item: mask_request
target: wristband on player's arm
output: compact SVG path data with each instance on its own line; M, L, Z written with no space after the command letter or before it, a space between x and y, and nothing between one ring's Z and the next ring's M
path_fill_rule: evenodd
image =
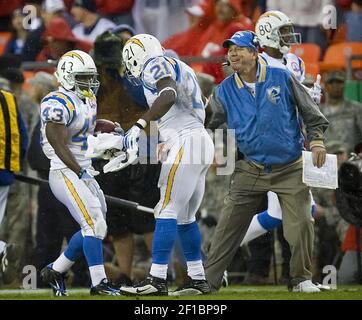
M147 122L143 119L140 118L135 124L135 126L136 126L142 130L144 130L146 128L147 124Z
M78 176L80 180L83 174L86 170L82 168L79 170Z

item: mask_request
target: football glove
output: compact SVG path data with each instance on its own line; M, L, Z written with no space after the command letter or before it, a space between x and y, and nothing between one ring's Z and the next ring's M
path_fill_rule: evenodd
M121 152L117 155L111 158L110 160L103 168L104 173L111 172L119 171L119 170L123 169L134 162L138 157L138 146L134 147L136 148L127 149L125 152Z
M118 122L115 122L116 128L114 130L116 133L122 136L124 136L125 133L124 130Z
M138 142L141 131L140 127L139 127L135 125L131 127L131 129L127 131L126 135L124 137L123 145L126 150L130 149L134 149L137 147L138 150L137 142Z
M124 137L121 135L109 133L102 133L95 136L89 135L87 139L88 147L84 157L89 158L101 158L107 160L114 156L114 154L124 148Z

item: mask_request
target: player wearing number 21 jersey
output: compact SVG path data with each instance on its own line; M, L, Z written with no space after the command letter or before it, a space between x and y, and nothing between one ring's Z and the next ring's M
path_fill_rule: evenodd
M120 291L127 294L142 295L168 295L166 278L169 259L177 234L181 241L187 263L188 280L186 284L170 294L175 295L205 294L211 291L206 281L201 258L201 239L195 216L203 197L205 184L205 176L208 168L212 162L214 153L214 145L204 127L205 113L205 107L200 89L194 71L184 63L177 59L166 57L160 43L155 37L145 34L141 34L130 38L123 48L123 59L129 76L135 78L142 83L150 109L144 114L126 134L124 138L124 145L127 149L134 147L142 129L146 127L150 121L157 120L160 138L160 142L166 145L165 160L162 165L159 181L160 193L160 200L155 209L156 225L153 239L152 262L150 273L146 280L132 287L121 287Z

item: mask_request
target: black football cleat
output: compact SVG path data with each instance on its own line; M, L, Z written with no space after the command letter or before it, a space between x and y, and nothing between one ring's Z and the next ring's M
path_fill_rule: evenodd
M182 286L178 288L174 291L169 293L170 296L188 296L210 294L211 290L210 286L206 280L195 280L188 277L188 279L186 283Z
M114 285L105 278L97 285L93 287L91 287L90 294L93 295L102 295L117 296L121 295L120 290L119 288Z
M65 280L65 276L59 272L58 272L54 270L48 265L41 270L41 276L42 280L44 283L48 283L52 289L54 294L54 296L68 296L68 294L66 290Z

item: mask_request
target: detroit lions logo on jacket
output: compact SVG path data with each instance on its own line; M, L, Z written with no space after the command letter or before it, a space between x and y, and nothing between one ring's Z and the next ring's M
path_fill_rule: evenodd
M269 101L273 103L273 104L277 104L280 100L280 86L273 86L267 89L267 94Z

